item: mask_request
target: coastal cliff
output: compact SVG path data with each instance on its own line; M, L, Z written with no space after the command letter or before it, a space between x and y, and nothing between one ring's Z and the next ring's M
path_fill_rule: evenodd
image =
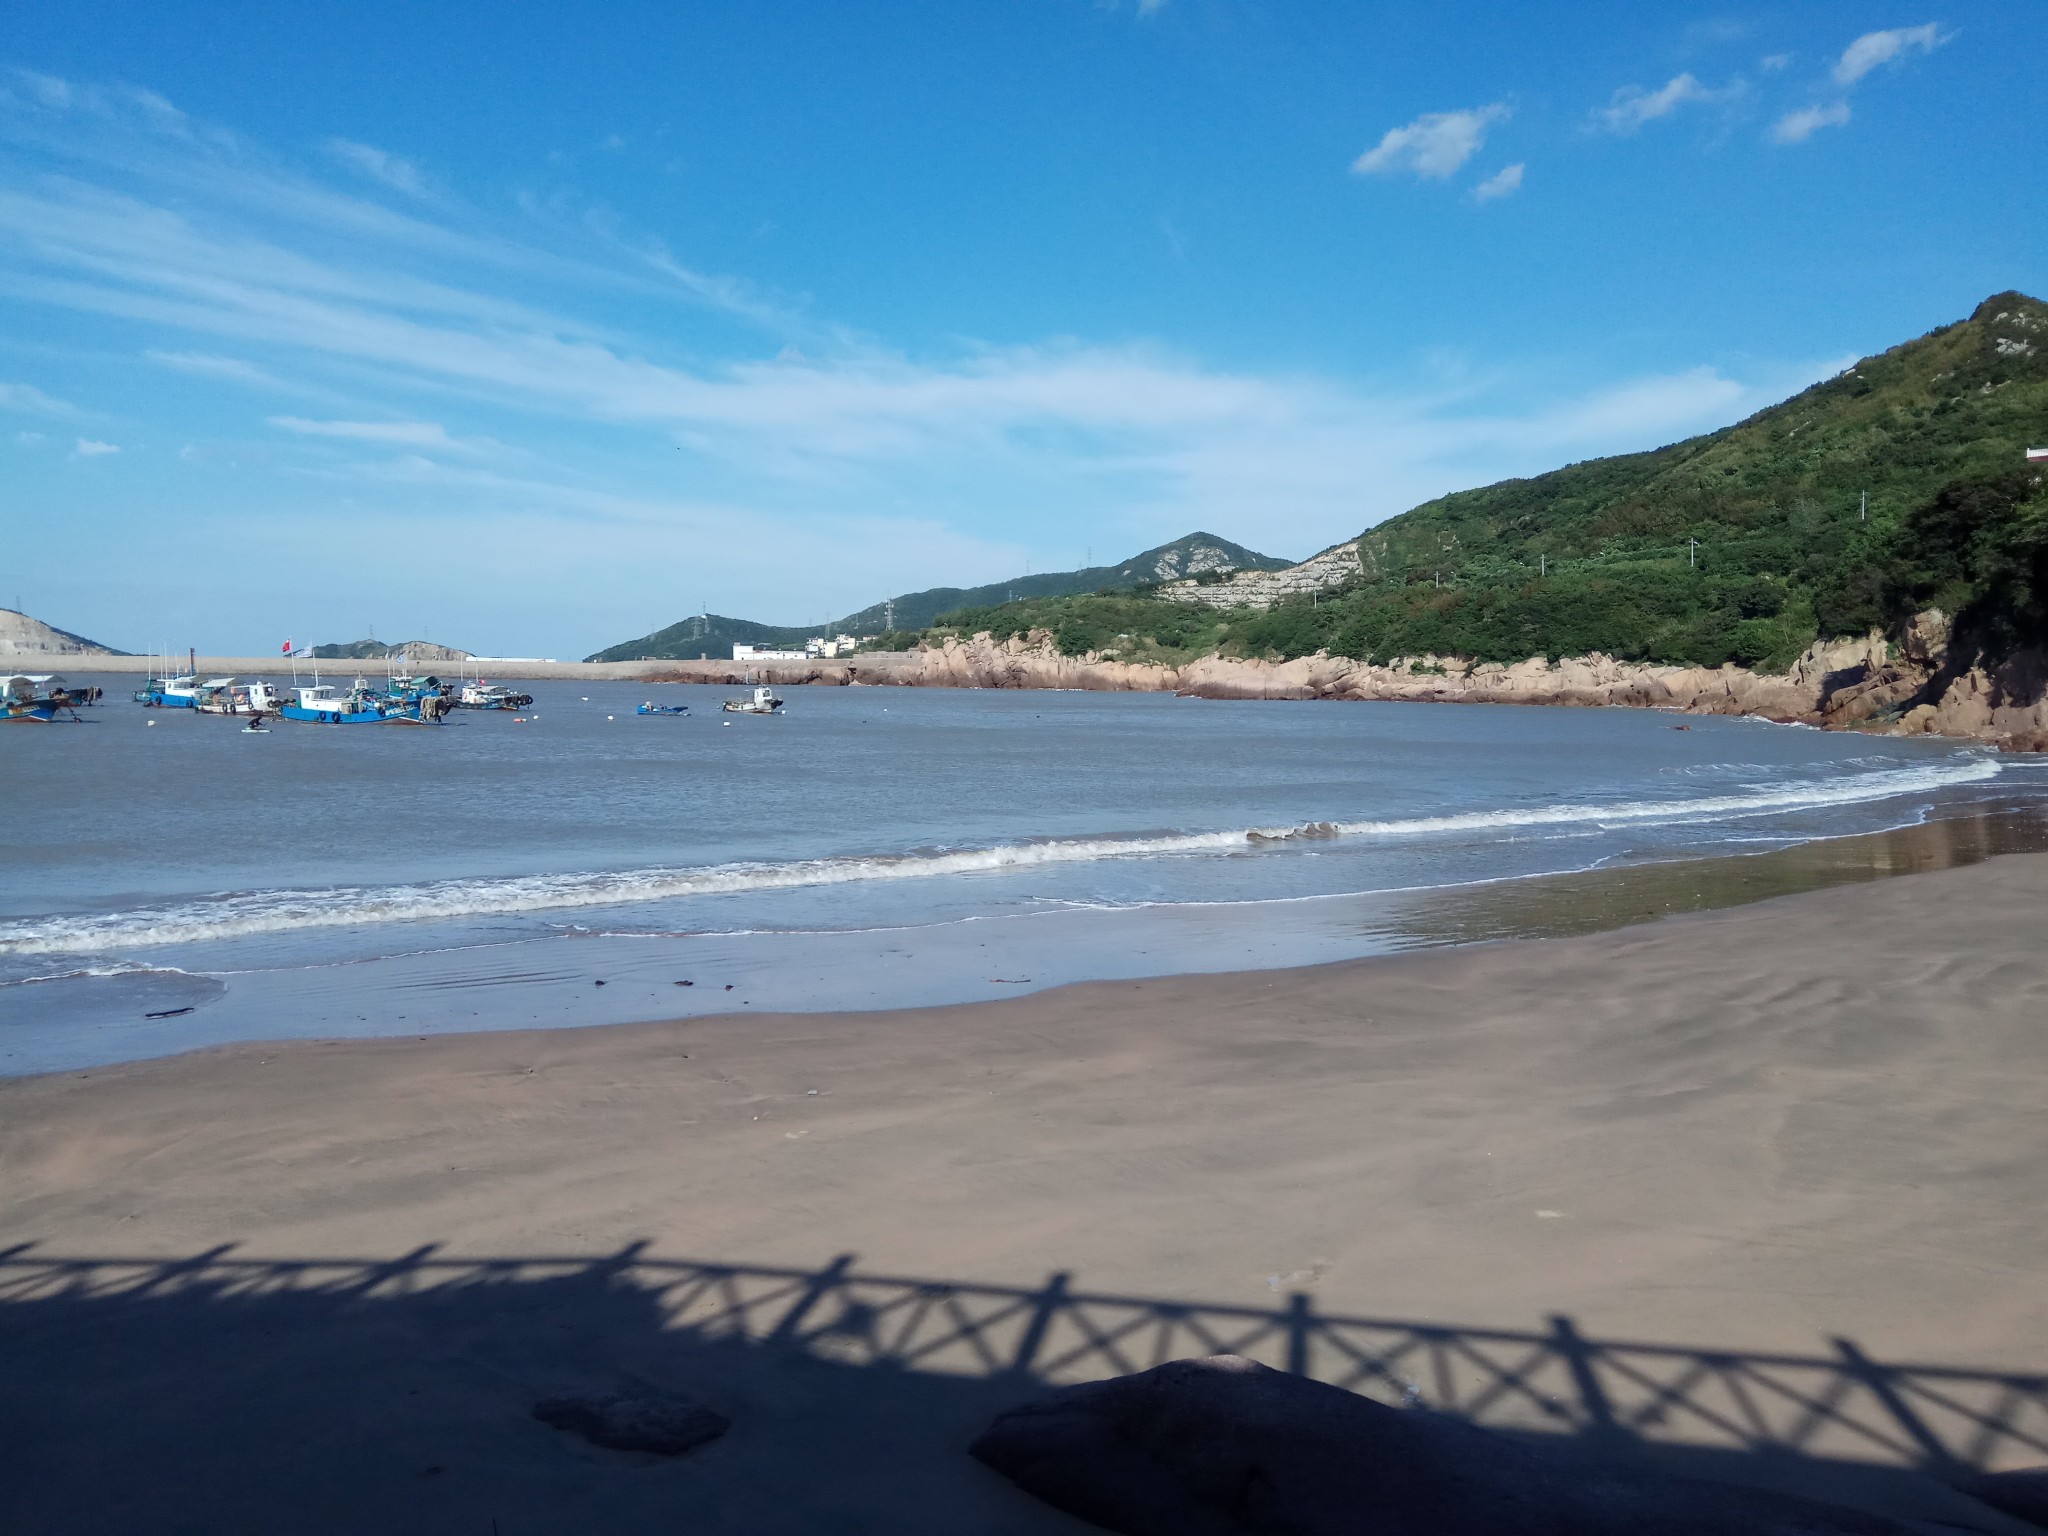
M1378 665L1320 653L1283 662L1208 655L1178 666L1126 662L1102 654L1062 655L1045 631L997 641L987 633L920 648L887 668L794 669L776 681L873 682L908 686L1168 691L1209 698L1368 700L1658 707L1697 713L1757 716L1829 727L1939 734L1982 740L2015 750L2048 750L2048 654L2026 650L1993 667L1951 657L1947 616L1933 609L1917 616L1896 645L1875 631L1861 638L1814 644L1785 673L1761 673L1731 665L1716 668L1649 665L1598 655L1502 664L1423 655Z

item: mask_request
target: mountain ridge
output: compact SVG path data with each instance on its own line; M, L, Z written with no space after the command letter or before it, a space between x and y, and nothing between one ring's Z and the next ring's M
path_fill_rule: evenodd
M939 587L899 595L887 603L876 603L824 625L823 633L881 634L892 614L897 632L921 631L949 611L1024 597L1044 597L1146 586L1187 577L1201 577L1239 569L1282 570L1293 564L1199 530L1110 566L1092 566L1069 571L1035 573L971 588ZM705 613L595 653L585 660L683 659L729 653L733 643L795 647L822 632L819 626L779 626Z

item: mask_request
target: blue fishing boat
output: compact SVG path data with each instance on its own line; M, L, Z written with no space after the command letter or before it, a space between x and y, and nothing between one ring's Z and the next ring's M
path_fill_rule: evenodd
M295 688L296 699L277 710L281 718L308 723L343 724L394 723L439 723L440 710L427 711L421 698L405 700L372 691L366 679L358 678L345 694L337 685L316 683ZM439 705L438 696L432 702Z
M202 685L194 673L153 677L132 695L135 702L149 707L194 708Z
M101 690L89 687L71 688L56 674L9 674L0 677L0 721L50 722L62 715L75 720L77 707L97 702Z
M636 715L681 717L689 715L690 711L688 704L666 705L657 705L649 701L641 704L636 710Z

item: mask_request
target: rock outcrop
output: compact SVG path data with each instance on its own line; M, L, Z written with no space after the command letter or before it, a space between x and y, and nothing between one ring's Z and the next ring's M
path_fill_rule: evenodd
M1158 596L1171 601L1222 608L1241 606L1268 608L1285 598L1333 589L1360 576L1359 539L1352 539L1322 552L1301 563L1278 571L1238 570L1218 582L1205 583L1190 579L1169 583L1158 588Z
M1756 673L1742 667L1682 667L1630 662L1595 654L1552 661L1539 657L1508 665L1426 655L1376 664L1320 653L1284 662L1207 655L1175 668L1096 655L1062 656L1044 630L998 642L986 634L913 651L905 663L868 676L855 658L855 680L922 686L1170 691L1207 698L1380 700L1657 707L1697 713L1752 715L1824 726L1954 735L2027 751L2048 748L2048 654L2025 651L1992 668L1951 659L1946 616L1934 611L1917 616L1896 646L1880 633L1814 644L1783 674Z
M1641 1463L1594 1457L1572 1446L1515 1439L1429 1410L1392 1408L1338 1388L1228 1355L1169 1363L1134 1375L1063 1389L1048 1401L1003 1413L971 1448L971 1454L1054 1507L1126 1536L1657 1536L1906 1536L1910 1528L1877 1516L1779 1494L1678 1477Z

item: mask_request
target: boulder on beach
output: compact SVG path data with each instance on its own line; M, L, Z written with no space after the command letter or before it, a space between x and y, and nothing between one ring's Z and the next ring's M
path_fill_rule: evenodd
M1060 1390L1048 1400L1004 1412L969 1450L1027 1491L1070 1514L1126 1536L1592 1536L1904 1536L1910 1528L1879 1517L1782 1495L1691 1479L1595 1457L1572 1445L1543 1446L1425 1410L1393 1408L1326 1384L1227 1355L1170 1363L1141 1373Z
M606 1448L671 1456L683 1454L725 1433L730 1422L722 1415L684 1394L651 1390L562 1394L542 1399L533 1405L532 1417Z

